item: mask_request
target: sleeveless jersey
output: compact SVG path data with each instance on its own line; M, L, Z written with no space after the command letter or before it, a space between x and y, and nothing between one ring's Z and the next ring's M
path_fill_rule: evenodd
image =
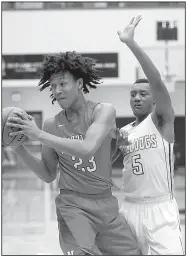
M138 126L133 127L133 122L120 129L123 130L128 131L129 135L129 139L133 144L120 149L124 152L124 158L123 163L124 167L122 171L123 183L122 191L124 191L126 196L130 197L139 198L156 197L165 196L173 193L173 171L174 167L173 148L173 143L168 143L160 134L152 120L151 113L147 118L142 121ZM125 150L128 155L125 156Z
M111 159L111 142L112 138L108 136L100 147L92 157L88 160L84 160L80 158L63 153L55 150L58 156L60 173L59 180L58 184L60 189L73 190L81 193L92 194L100 194L104 192L112 187L111 175L112 171ZM98 103L87 101L85 114L81 124L74 125L70 124L66 118L64 109L55 116L53 123L54 123L53 129L50 133L59 137L64 138L68 138L74 140L83 140L85 136L86 132L93 121L92 119L93 113L95 107Z

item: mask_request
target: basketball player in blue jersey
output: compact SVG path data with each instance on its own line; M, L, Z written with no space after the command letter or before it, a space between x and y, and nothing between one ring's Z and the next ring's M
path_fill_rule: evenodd
M157 69L146 54L134 40L134 31L142 16L137 16L131 20L130 24L121 32L117 32L120 40L127 45L139 62L147 78L137 80L132 87L130 93L130 104L136 120L121 129L121 133L128 133L128 139L133 143L128 146L121 146L120 148L124 156L123 162L124 166L122 173L123 177L123 184L122 191L124 192L125 198L121 205L120 210L130 226L139 243L143 255L183 255L183 249L182 249L178 207L173 194L173 154L174 132L174 112L168 91Z
M45 58L41 72L41 79L39 84L41 91L50 86L52 102L57 101L62 111L52 118L46 120L44 124L43 130L40 130L31 116L25 117L17 112L17 115L21 117L9 119L9 126L20 128L22 133L33 139L38 140L42 143L42 158L39 159L32 155L23 145L15 148L15 152L19 155L26 164L39 178L48 183L52 182L56 177L58 164L60 172L59 185L60 193L56 198L56 208L59 232L59 237L62 250L65 255L139 255L140 253L137 242L124 218L119 215L118 202L111 192L112 183L111 178L112 169L111 160L111 145L112 135L115 128L115 123L116 111L112 105L105 103L97 103L84 99L83 92L88 94L89 88L94 88L101 82L94 65L93 59L84 57L73 52L66 52L65 54L51 55ZM21 133L15 131L12 136Z

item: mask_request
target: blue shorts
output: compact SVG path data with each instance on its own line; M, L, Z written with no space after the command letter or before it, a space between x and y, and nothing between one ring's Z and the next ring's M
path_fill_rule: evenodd
M133 235L129 226L124 218L119 214L118 205L118 201L115 197L111 195L111 192L103 195L88 195L71 191L61 190L61 193L56 198L56 206L59 234L60 245L65 256L66 255L141 255L135 236Z

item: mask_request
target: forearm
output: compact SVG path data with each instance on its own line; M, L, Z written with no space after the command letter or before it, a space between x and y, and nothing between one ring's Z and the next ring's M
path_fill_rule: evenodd
M117 159L118 159L121 154L121 152L119 148L118 149L114 149L116 150L112 153L111 158L112 165Z
M140 64L147 78L152 86L153 86L158 83L161 79L160 73L159 72L151 60L148 56L134 40L131 41L125 44L128 46L128 47L133 53L135 57L136 57Z
M120 130L118 129L116 129L116 134L115 132L116 136L116 139L114 148L112 149L111 156L111 160L112 164L117 160L121 153L120 148L119 150L120 143L119 145L120 137Z
M69 155L78 157L82 158L82 159L91 157L92 153L92 148L91 142L89 143L84 140L75 140L63 138L61 138L45 132L46 131L42 131L42 133L40 133L39 141L43 144L45 144L51 147L57 151L59 151Z
M55 171L54 174L51 173L45 164L44 161L31 154L27 149L27 148L23 146L20 146L16 148L15 147L14 151L24 162L36 175L36 176L42 180L47 183L51 182L56 178L54 177Z

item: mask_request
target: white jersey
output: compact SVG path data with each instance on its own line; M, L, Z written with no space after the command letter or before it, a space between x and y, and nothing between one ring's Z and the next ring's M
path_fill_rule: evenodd
M129 135L129 140L131 140L132 144L126 147L125 147L127 155L126 154L123 161L124 167L122 172L123 178L123 185L122 189L127 197L138 198L143 198L158 197L165 196L171 194L173 195L173 171L174 167L173 148L173 143L168 143L160 134L152 120L151 114L137 126L133 127L133 122L120 129L123 130L128 131Z

